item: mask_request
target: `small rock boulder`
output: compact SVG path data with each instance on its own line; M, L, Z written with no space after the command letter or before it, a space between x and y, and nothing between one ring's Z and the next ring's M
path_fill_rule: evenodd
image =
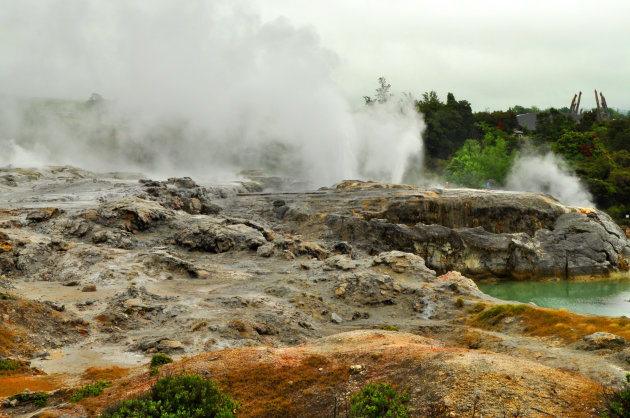
M58 208L54 207L47 207L45 208L37 209L32 211L27 214L26 219L29 222L34 223L38 223L46 221L59 215L61 212Z
M87 284L80 290L83 292L96 292L97 290L96 285L94 284Z
M436 276L434 271L426 267L423 257L414 254L400 251L390 251L388 252L384 252L375 257L373 261L373 266L384 265L388 266L396 273L403 273L410 272L432 277Z
M359 265L358 261L353 260L345 255L335 255L330 257L325 260L326 265L340 270L351 270L356 269Z
M157 347L156 347L158 352L165 353L171 353L180 351L184 351L184 349L183 345L180 341L172 340L163 340L158 343Z
M628 341L624 338L614 334L605 332L598 332L584 336L578 344L579 349L590 351L604 349L620 349L627 345Z

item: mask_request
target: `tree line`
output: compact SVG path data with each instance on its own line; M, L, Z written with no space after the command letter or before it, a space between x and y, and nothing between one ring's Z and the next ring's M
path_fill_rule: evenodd
M543 153L552 152L562 157L578 176L591 193L598 208L603 209L619 222L625 221L625 215L630 212L630 112L625 114L610 108L611 120L597 121L596 110L584 111L578 120L569 115L568 108L549 108L542 110L535 106L525 107L518 104L505 110L473 112L468 100L458 100L449 92L443 102L435 91L424 92L414 103L418 111L423 115L426 127L423 137L425 145L425 168L429 173L445 177L448 182L467 187L485 187L489 179L498 187L505 185L506 178L517 155L525 148ZM391 99L390 86L381 76L376 98L365 97L366 105ZM536 130L519 127L517 116L523 113L536 113Z

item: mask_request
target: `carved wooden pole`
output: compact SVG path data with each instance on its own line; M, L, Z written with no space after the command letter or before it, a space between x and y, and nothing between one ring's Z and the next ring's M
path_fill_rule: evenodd
M597 107L597 121L601 121L602 120L602 116L601 112L599 99L597 90L595 88L594 93L595 91L595 96Z

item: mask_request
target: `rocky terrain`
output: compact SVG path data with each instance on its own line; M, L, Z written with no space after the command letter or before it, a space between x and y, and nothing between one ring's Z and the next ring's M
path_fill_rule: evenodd
M300 185L283 179L261 176L225 185L200 185L188 177L153 181L136 174L110 173L98 174L70 167L50 167L41 169L5 169L0 172L0 356L27 361L42 372L0 376L0 397L38 388L52 392L44 412L29 403L3 402L0 413L12 415L88 416L119 399L143 392L153 380L145 364L159 351L180 360L171 368L192 370L215 378L243 404L241 416L256 416L332 416L335 402L343 403L367 381L391 381L410 392L413 416L596 416L601 409L601 386L619 384L630 362L630 320L590 317L531 307L511 307L480 292L473 280L589 278L627 274L630 246L624 232L606 215L594 209L566 207L547 195L464 189L422 189L412 186L351 181L315 191L282 191ZM90 379L85 369L123 367L111 379L117 382L102 396L76 405L68 402L70 388ZM258 368L261 376L297 376L267 383L277 390L253 399L239 388L256 385L236 378Z

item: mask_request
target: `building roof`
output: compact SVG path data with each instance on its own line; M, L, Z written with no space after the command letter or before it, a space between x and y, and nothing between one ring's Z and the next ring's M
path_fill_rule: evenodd
M526 126L530 131L535 131L536 127L536 118L537 114L538 113L534 112L532 113L528 113L517 115L517 120L520 128L521 127L522 128Z

